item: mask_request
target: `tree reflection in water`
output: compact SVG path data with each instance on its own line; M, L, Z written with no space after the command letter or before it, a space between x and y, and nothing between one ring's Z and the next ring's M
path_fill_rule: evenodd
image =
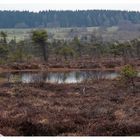
M118 75L118 73L114 71L71 71L69 72L46 72L30 73L31 72L14 73L10 74L10 76L7 72L8 77L7 75L9 81L21 82L26 83L36 83L40 82L55 83L79 83L83 81L93 80L108 79L112 79L117 77Z

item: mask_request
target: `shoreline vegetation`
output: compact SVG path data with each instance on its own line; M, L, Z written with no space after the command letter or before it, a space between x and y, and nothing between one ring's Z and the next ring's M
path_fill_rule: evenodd
M7 72L12 71L10 72L23 71L29 71L33 72L38 71L71 71L82 70L80 71L90 70L107 71L111 70L116 71L120 71L122 67L124 67L126 64L123 63L123 61L107 60L99 61L99 62L92 61L88 60L90 61L83 61L79 62L73 61L73 63L69 61L69 63L67 60L66 64L60 61L58 65L57 62L53 62L53 65L50 61L50 63L32 62L26 62L20 63L16 62L9 64L1 64L0 67L0 72ZM135 59L130 61L129 61L128 65L129 64L133 65L138 71L140 70L140 66L139 59Z

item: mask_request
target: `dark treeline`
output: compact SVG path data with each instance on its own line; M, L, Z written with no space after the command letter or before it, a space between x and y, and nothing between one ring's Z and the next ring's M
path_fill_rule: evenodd
M84 11L85 10L81 11L42 11L37 13L33 12L25 11L19 12L21 11L0 11L0 28L26 28L45 27L82 27L101 26L114 26L124 21L127 21L131 23L138 24L140 23L140 12L119 11L107 10L90 10Z

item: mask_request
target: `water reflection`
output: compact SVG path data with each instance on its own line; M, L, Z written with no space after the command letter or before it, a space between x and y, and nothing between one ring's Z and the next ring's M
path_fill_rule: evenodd
M90 80L90 79L94 80L105 79L113 79L117 77L118 75L118 73L114 71L72 71L68 72L51 72L43 73L45 72L32 73L28 72L16 73L10 73L6 74L7 80L11 82L15 82L32 83L42 82L51 83L79 83L85 80Z

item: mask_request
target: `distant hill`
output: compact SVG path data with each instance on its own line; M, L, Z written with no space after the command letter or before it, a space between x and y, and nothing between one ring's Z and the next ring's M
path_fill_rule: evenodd
M111 26L115 26L120 24L124 22L128 22L134 24L140 24L140 12L119 11L108 10L82 10L78 11L44 11L36 13L35 12L23 11L24 12L16 11L0 11L0 28L27 28L46 27L85 27L104 26L106 27Z

